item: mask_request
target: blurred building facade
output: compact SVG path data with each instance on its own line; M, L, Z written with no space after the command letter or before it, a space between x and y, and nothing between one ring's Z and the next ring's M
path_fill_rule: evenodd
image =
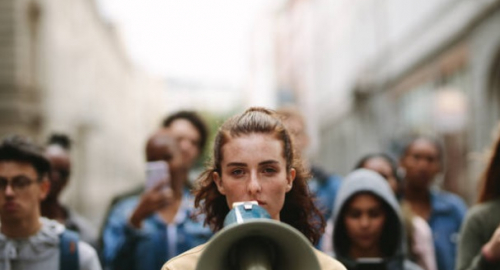
M209 114L219 115L223 115L241 108L242 99L241 95L242 91L241 86L222 83L205 82L202 80L173 78L167 78L166 81L168 99L166 103L169 112L181 110L194 110L200 112L205 112Z
M445 173L441 184L446 189L458 192L471 202L476 194L477 181L484 166L484 151L491 146L492 136L500 118L500 1L496 0L428 0L422 1L400 0L288 0L271 12L275 42L273 87L277 93L277 106L289 103L297 104L307 117L313 136L312 158L329 171L344 174L351 170L357 159L368 152L383 151L397 154L401 147L401 139L410 134L438 134L443 140L446 151Z
M123 191L143 180L144 170L144 145L146 137L158 126L165 112L165 84L163 80L152 78L138 70L131 64L113 27L100 16L94 1L84 0L0 0L0 136L15 133L27 135L44 144L47 137L52 132L68 133L74 144L72 151L73 163L72 178L62 200L98 224L113 193Z

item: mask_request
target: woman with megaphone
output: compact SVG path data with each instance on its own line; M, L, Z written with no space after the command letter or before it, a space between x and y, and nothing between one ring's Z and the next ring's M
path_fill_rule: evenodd
M341 270L345 269L338 261L311 247L318 242L324 230L325 222L319 210L315 207L307 186L309 175L302 166L302 162L293 149L292 140L289 133L274 111L263 108L250 108L243 113L232 117L222 124L215 138L211 162L198 181L195 193L195 205L200 208L205 217L205 222L216 232L222 236L224 231L224 221L234 204L243 201L254 201L268 213L273 222L286 224L308 241L308 245L321 270ZM196 247L170 260L163 266L162 270L183 270L208 269L212 267L198 265L200 258L216 239L216 235L209 243ZM281 262L277 260L272 269L282 269ZM278 250L277 256L286 251ZM258 227L252 231L259 231Z
M421 267L408 260L406 256L406 240L400 207L393 191L386 180L377 172L366 169L358 169L345 176L336 198L333 215L333 235L331 241L336 258L350 270L368 269L373 270L422 270Z

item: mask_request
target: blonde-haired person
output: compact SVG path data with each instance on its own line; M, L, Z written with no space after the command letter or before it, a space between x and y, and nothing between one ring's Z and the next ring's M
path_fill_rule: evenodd
M300 232L315 245L323 232L325 223L308 192L307 181L309 174L303 169L301 160L295 156L290 135L274 111L263 108L250 108L243 113L232 117L223 124L216 135L211 163L198 180L195 202L206 216L206 222L216 232L222 229L225 216L230 211L230 207L234 202L255 200L270 213L271 218L289 224ZM170 260L163 266L162 270L194 270L206 244L194 248ZM319 251L314 250L322 270L336 270L345 269L339 262Z

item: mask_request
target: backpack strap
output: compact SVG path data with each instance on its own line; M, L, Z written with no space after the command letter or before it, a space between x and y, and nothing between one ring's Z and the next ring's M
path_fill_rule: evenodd
M79 258L78 245L79 237L77 233L69 230L65 229L63 233L60 234L60 257L59 270L79 270Z

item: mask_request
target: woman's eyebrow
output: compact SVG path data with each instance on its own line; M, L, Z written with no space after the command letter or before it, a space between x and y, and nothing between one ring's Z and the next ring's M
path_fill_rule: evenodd
M279 164L279 162L275 160L268 160L266 161L260 162L259 165L266 165Z
M228 167L246 167L247 165L246 163L236 162L233 162L229 163L225 166Z

